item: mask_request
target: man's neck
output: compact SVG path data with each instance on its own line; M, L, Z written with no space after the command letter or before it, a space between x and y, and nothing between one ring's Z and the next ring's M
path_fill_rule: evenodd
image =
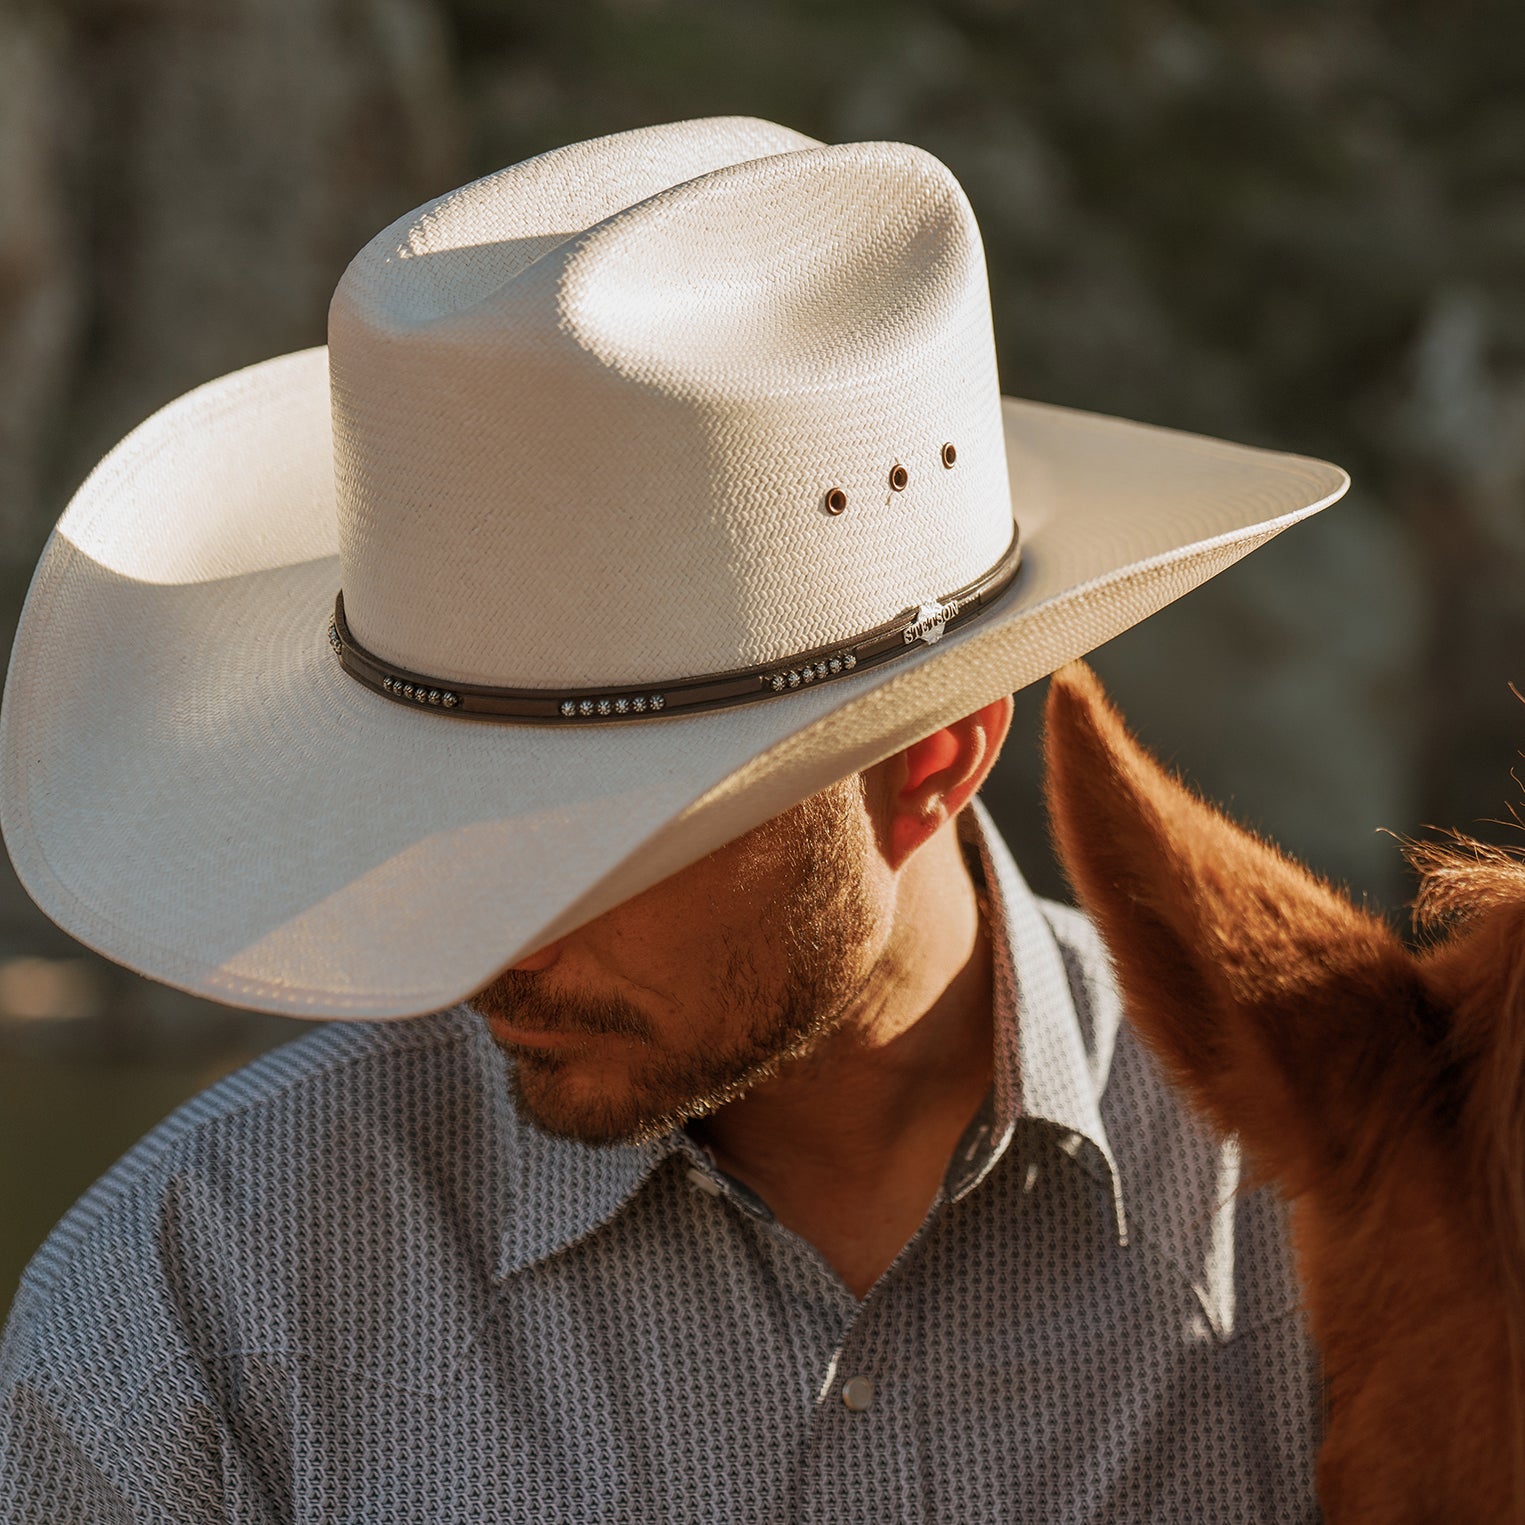
M893 928L864 990L841 1026L811 1052L694 1128L726 1171L758 1193L784 1225L816 1245L855 1296L862 1298L920 1226L943 1180L952 1151L989 1090L993 1066L992 951L952 824L914 858L902 879Z

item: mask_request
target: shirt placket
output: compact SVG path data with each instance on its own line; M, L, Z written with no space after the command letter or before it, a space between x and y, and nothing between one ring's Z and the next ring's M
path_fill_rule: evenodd
M795 1517L803 1525L845 1525L849 1522L918 1522L925 1519L920 1320L908 1277L892 1270L864 1301L824 1376L799 1476Z
M864 1301L855 1301L817 1249L778 1223L761 1199L718 1170L706 1153L686 1143L690 1184L700 1193L725 1199L753 1221L781 1292L797 1354L817 1353L814 1408L787 1514L791 1525L833 1525L849 1521L913 1523L926 1518L920 1449L920 1322L917 1299L907 1290L925 1239L939 1215L940 1196L922 1226ZM837 1322L832 1312L840 1312L845 1330L833 1350L820 1341L822 1329ZM819 1304L819 1318L806 1317Z

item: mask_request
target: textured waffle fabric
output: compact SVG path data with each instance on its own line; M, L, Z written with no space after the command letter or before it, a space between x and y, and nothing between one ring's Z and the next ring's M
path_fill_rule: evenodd
M952 1160L943 1190L918 1234L860 1304L821 1260L681 1134L647 1147L600 1149L546 1139L513 1116L499 1055L468 1008L405 1024L331 1026L275 1052L197 1098L129 1155L65 1219L28 1270L0 1351L0 1517L8 1525L545 1522L1292 1522L1313 1520L1318 1376L1294 1296L1279 1204L1262 1192L1238 1194L1234 1152L1210 1143L1178 1110L1125 1026L1097 939L1078 913L1033 899L986 818L965 818L985 869L996 959L997 1085Z

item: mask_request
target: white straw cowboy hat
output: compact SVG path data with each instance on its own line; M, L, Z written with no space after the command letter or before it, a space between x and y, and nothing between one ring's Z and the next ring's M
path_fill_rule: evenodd
M450 1006L512 962L827 785L1088 652L1340 495L1348 480L1336 466L1000 396L981 243L966 196L941 162L904 143L823 144L762 120L715 118L623 133L540 155L404 216L360 251L334 295L329 347L281 357L201 386L146 421L103 461L67 508L38 566L12 654L0 734L0 818L18 873L38 904L73 936L144 975L232 1004L314 1018L399 1017Z

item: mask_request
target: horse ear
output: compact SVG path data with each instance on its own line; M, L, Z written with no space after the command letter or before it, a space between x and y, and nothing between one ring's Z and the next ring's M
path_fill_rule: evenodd
M1451 832L1447 841L1406 843L1405 854L1422 879L1414 917L1421 929L1450 934L1427 949L1419 961L1423 978L1438 1007L1450 1011L1454 1047L1474 1078L1468 1104L1480 1144L1480 1183L1489 1196L1495 1224L1511 1244L1525 1245L1525 1101L1525 854ZM1514 1304L1525 1308L1525 1270L1512 1262L1505 1265Z
M1263 1171L1296 1180L1329 1155L1331 1144L1357 1124L1372 1103L1350 1092L1405 1025L1387 1020L1395 1004L1412 1012L1422 997L1413 959L1389 928L1265 842L1236 826L1161 768L1135 741L1088 668L1072 663L1051 680L1045 727L1048 807L1055 843L1080 902L1096 923L1113 957L1130 1019L1173 1078L1220 1133L1238 1133Z

